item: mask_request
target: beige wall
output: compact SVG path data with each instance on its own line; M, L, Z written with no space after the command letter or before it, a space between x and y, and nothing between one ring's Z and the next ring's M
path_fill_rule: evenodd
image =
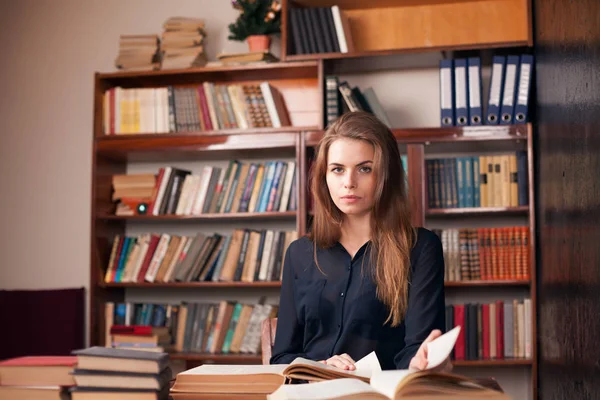
M1 124L0 173L0 289L75 287L89 284L91 144L93 75L95 71L112 71L120 33L160 33L162 23L170 16L179 15L205 17L208 22L208 39L207 52L212 60L218 51L246 49L242 43L227 41L227 23L234 20L237 13L226 0L198 0L158 1L126 0L0 0L0 118Z

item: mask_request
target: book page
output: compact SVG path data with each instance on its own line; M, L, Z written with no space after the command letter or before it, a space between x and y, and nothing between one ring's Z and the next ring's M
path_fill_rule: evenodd
M372 376L373 374L382 370L378 359L376 353L373 351L366 356L362 358L355 363L356 371L360 371L360 373L364 374L368 374L368 376Z
M289 385L282 385L274 392L266 397L269 400L322 400L341 397L354 394L362 393L375 392L370 385L360 380L351 378L342 378L338 379L319 382Z
M441 364L449 357L459 335L461 327L457 325L456 327L442 335L433 341L427 344L427 361L428 361L426 369L433 369Z
M208 365L204 365L187 370L180 373L182 375L241 375L264 374L277 374L282 375L288 364L260 365L226 365L220 364Z
M370 378L371 374L371 370L345 370L332 366L300 357L297 357L289 366L291 367L295 365L302 365L317 369L330 371L336 374L340 374L341 373L353 376L358 376L366 378Z
M397 386L408 376L417 371L405 370L386 370L375 374L371 377L370 384L374 389L388 397L392 400L394 398Z

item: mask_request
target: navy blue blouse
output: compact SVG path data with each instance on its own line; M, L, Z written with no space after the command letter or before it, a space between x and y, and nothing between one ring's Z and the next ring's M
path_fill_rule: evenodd
M313 243L305 236L290 244L285 256L276 335L271 360L272 364L291 363L297 356L315 360L324 360L334 355L347 353L356 361L373 351L377 353L382 369L406 369L421 344L433 329L445 330L444 264L442 246L438 236L426 229L419 228L416 243L411 252L411 266L409 279L408 308L403 322L396 327L384 323L388 315L387 307L376 297L376 286L367 271L371 266L369 260L369 243L364 244L353 258L339 242L329 249L317 249L318 264L326 275L321 274L315 263Z

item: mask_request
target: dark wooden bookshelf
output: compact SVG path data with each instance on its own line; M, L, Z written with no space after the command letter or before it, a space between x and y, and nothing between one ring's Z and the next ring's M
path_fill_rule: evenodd
M441 51L444 58L484 53L488 56L496 51L520 51L532 47L531 8L527 0L482 0L478 1L448 0L283 0L281 53L282 61L268 64L237 65L154 71L121 71L95 74L92 172L89 344L104 345L104 302L125 300L127 292L136 290L223 289L229 297L258 290L272 295L281 287L281 282L143 282L105 283L103 272L108 262L114 235L125 235L128 227L145 223L183 226L188 223L234 223L227 226L272 222L294 223L299 236L305 235L310 219L307 202L308 162L324 132L325 75L335 73L335 66L340 64L359 65L361 71L369 72L398 69L397 60ZM397 128L391 130L407 158L410 202L415 226L427 226L426 221L436 220L459 227L462 217L496 221L503 217L526 217L530 228L531 280L474 281L444 282L449 291L469 294L471 290L493 288L495 292L527 289L532 301L532 359L480 360L453 361L456 367L509 367L531 366L533 395L535 400L537 383L536 270L533 123L506 126ZM112 175L126 173L130 163L149 162L176 165L180 162L243 159L293 159L296 163L298 192L297 211L264 213L229 213L192 216L163 215L155 216L113 216L114 204L110 201ZM279 90L285 99L293 126L279 128L235 129L154 134L145 133L105 135L103 131L103 93L112 87L135 88L196 85L207 81L222 84L241 84L267 81ZM518 207L427 209L426 148L432 153L439 148L451 153L457 148L466 149L468 153L504 151L509 146L527 149L530 205ZM291 7L329 7L335 4L361 29L352 28L355 51L348 53L290 54L288 12ZM173 353L171 359L185 361L187 365L206 363L261 364L261 355L238 354ZM431 14L423 26L413 28L407 23L386 23L388 18L399 18L403 12L414 13L421 6ZM434 23L440 18L445 18L449 7L459 15L473 20L451 25ZM429 44L421 43L427 24L434 26ZM464 13L465 6L483 12ZM369 63L374 57L378 60L376 69ZM413 35L402 34L408 28ZM513 25L503 23L508 18Z
M262 220L275 220L295 218L297 215L297 211L287 211L285 212L258 212L236 213L200 214L202 215L144 215L122 216L107 214L98 214L97 219L105 220L151 222L193 221L208 221L212 220L225 221Z
M100 287L107 288L280 288L282 283L278 281L260 282L206 282L201 282L132 282L102 283L99 284Z
M525 366L529 366L533 364L533 359L512 359L498 359L490 360L492 359L482 360L453 360L452 362L454 366L459 367L504 367Z

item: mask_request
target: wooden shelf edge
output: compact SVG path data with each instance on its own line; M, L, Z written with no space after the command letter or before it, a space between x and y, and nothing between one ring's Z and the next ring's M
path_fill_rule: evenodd
M523 41L503 42L479 43L472 43L455 46L441 46L419 47L400 49L395 49L368 51L360 51L352 53L318 53L312 54L290 55L285 55L285 62L310 61L361 58L375 56L418 53L422 53L446 51L478 50L500 48L525 47L531 47L531 40L521 40Z
M473 367L471 366L479 367L494 366L503 367L507 367L523 365L524 366L533 365L533 359L497 359L495 360L452 360L453 366L460 367Z
M460 281L449 281L445 282L445 287L481 287L504 286L527 286L531 285L531 280L521 280L515 279L513 280L482 280Z
M526 214L529 210L529 206L519 206L517 207L496 207L470 208L453 208L431 209L426 210L425 213L426 216L433 216L456 215L466 215L470 214L474 215L487 214Z
M281 288L281 281L271 281L267 282L155 282L122 282L100 283L98 287L107 288Z
M443 142L470 142L487 141L528 140L528 133L531 123L526 124L504 125L490 125L459 127L436 127L414 128L393 128L392 131L397 141L404 144ZM307 131L305 141L308 146L315 146L324 134L322 130Z
M142 71L125 71L103 72L97 72L98 79L110 79L133 78L161 76L178 75L188 75L221 72L228 72L258 70L264 70L288 68L316 68L319 63L315 60L300 60L291 62L276 62L260 64L234 65L226 65L192 68Z
M144 215L120 216L109 214L100 214L96 216L96 219L104 220L131 221L153 221L157 222L164 221L197 221L220 220L252 220L289 218L296 217L297 213L296 211L289 211L285 212L267 212L245 213L232 213L212 214L190 215Z
M208 361L216 363L260 363L262 362L262 356L253 354L220 354L198 353L170 353L170 359L174 360L197 361Z
M314 131L319 128L315 126L287 126L276 128L260 128L236 129L201 131L177 132L169 133L136 133L124 134L104 135L95 137L95 142L107 142L131 139L142 139L146 140L161 139L185 139L197 137L209 137L218 138L224 136L238 136L262 134L291 133L295 133L307 131Z

